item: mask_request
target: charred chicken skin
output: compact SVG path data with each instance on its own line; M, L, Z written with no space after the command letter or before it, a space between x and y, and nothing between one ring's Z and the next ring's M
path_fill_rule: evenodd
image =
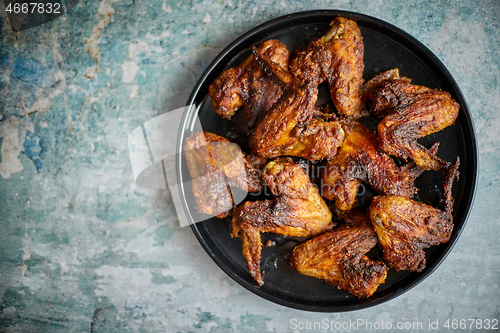
M362 90L363 100L366 102L377 99L375 93L380 89L384 83L389 81L392 82L399 80L403 81L412 82L411 78L406 77L404 76L400 76L398 68L394 68L378 74L373 77L369 80L363 85ZM380 112L380 108L376 112ZM378 116L381 117L380 113Z
M448 92L411 84L406 80L386 80L379 89L373 91L371 103L375 115L384 117L379 123L377 128L379 137L379 148L387 153L407 160L411 159L420 167L425 170L445 171L450 167L450 163L441 159L417 142L417 139L439 131L454 123L458 115L459 105Z
M295 247L290 258L291 264L299 273L321 279L360 298L370 297L386 279L388 268L383 262L369 259L365 254L378 243L377 236L367 216L361 213L352 211L346 224L342 225L304 242Z
M221 218L227 216L233 205L230 186L235 186L249 192L256 192L263 188L263 183L260 175L267 159L242 152L237 145L222 137L208 132L194 132L185 141L185 156L192 181L192 189L199 212L217 216Z
M212 99L212 105L217 113L225 119L230 120L237 110L244 107L248 127L251 128L259 114L269 109L278 99L282 95L282 90L278 84L265 74L251 55L242 63L238 67L228 69L221 74L209 87L208 91L209 95ZM260 45L258 50L272 61L286 69L288 68L289 57L289 53L286 47L282 42L275 40L268 40Z
M285 155L301 157L309 160L330 159L336 154L337 148L341 143L344 137L344 131L338 121L330 121L314 118L317 111L315 107L318 91L316 86L306 86L293 91L264 114L250 134L249 145L255 155L271 158Z
M261 250L261 232L271 232L291 236L310 237L324 232L332 227L332 215L325 202L319 194L318 190L311 182L308 176L300 164L294 162L289 158L279 158L268 163L263 171L263 178L275 199L251 202L247 201L233 212L231 237L240 237L242 241L243 255L246 261L251 275L260 286L263 282L263 275L260 268Z
M350 210L356 203L356 196L362 180L367 183L380 194L387 195L398 195L406 197L413 197L417 190L414 184L414 179L421 174L423 170L411 163L398 167L389 155L377 150L378 142L374 134L359 122L355 122L345 139L336 156L325 165L322 181L323 197L335 202L336 208L343 211Z
M458 174L459 159L457 159L450 169L445 179L443 197L441 201L442 210L401 196L381 196L373 198L369 211L370 219L376 231L385 262L390 266L398 270L422 271L425 267L426 261L424 248L448 242L451 236L453 227L451 187L454 179Z

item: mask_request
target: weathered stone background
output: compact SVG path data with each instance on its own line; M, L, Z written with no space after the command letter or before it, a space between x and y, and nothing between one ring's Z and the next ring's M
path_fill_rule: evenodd
M362 319L373 322L422 321L436 320L480 318L499 319L500 248L498 244L500 213L499 195L500 147L499 127L500 1L397 0L357 1L338 0L306 2L292 1L103 0L82 2L66 15L45 24L13 35L4 13L0 20L0 332L292 332L290 321L353 320ZM179 227L169 192L144 190L134 184L128 155L127 136L135 127L163 112L183 106L200 75L218 53L235 38L258 24L285 14L312 9L345 9L371 15L396 25L414 36L431 49L450 70L466 97L475 123L480 155L479 185L474 207L464 232L450 255L434 274L409 292L380 306L350 313L320 314L292 310L261 299L235 283L216 266L200 246L189 228Z

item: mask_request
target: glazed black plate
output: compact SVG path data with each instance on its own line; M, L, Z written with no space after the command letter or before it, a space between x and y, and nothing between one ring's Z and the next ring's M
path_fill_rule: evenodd
M303 310L330 312L350 311L380 304L406 292L430 275L446 257L453 247L464 227L472 204L475 191L477 174L477 160L476 143L470 114L465 100L458 86L446 68L432 52L410 35L392 25L372 17L356 13L332 10L322 10L297 13L272 20L255 28L238 38L219 54L202 76L189 98L188 107L183 119L177 145L180 152L186 137L190 135L197 117L200 121L203 130L229 137L241 145L245 145L235 126L238 120L225 121L214 112L207 94L208 86L227 68L236 66L251 54L251 47L271 38L277 39L285 43L290 51L324 34L329 28L329 23L338 15L355 20L360 28L365 46L365 63L364 78L368 79L379 72L398 67L401 75L412 78L414 84L447 90L460 105L460 113L454 125L421 140L427 146L437 141L441 143L438 155L448 161L453 161L457 155L461 158L460 177L454 185L454 228L450 242L427 249L427 264L425 270L419 273L389 271L387 279L370 298L361 300L318 279L297 274L287 262L288 255L297 241L283 236L266 234L264 238L274 240L277 245L263 248L261 266L265 272L264 285L258 287L250 276L242 254L240 238L230 238L230 218L223 219L213 218L191 225L192 230L211 258L234 280L255 294L282 305ZM199 218L193 199L190 186L181 185L190 179L183 155L179 153L176 164L184 209L190 224ZM418 178L416 184L419 189L418 200L436 206L440 195L441 174L429 171Z

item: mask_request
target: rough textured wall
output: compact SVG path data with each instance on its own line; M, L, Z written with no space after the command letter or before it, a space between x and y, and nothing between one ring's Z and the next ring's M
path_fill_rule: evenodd
M496 1L319 1L302 3L297 1L229 1L104 0L100 1L82 1L66 15L38 27L12 35L5 16L0 17L0 317L0 330L8 332L267 332L291 331L289 320L320 321L325 318L343 321L362 319L374 321L420 321L471 318L499 318L500 251L497 245L500 211L498 207L500 151L499 125L500 90L498 84L500 42L499 31L500 4ZM396 299L371 309L343 314L314 314L284 308L257 297L235 283L214 264L198 243L190 229L179 227L168 191L148 191L135 186L128 157L127 136L135 127L163 112L183 106L196 82L208 65L223 48L244 32L265 21L286 14L309 9L344 9L371 15L392 23L413 35L432 50L450 70L466 97L475 123L479 143L481 171L475 205L466 228L452 253L434 274L411 291Z

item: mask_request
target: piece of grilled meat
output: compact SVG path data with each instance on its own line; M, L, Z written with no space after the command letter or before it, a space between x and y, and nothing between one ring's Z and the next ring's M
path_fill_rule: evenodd
M370 297L374 293L380 284L384 283L388 269L383 262L369 259L365 254L378 243L377 236L367 216L357 211L352 211L345 217L347 223L304 242L295 247L290 257L291 264L299 273L321 279L360 298Z
M421 272L425 267L426 261L424 248L448 242L451 236L453 225L452 209L453 203L451 192L452 184L458 173L459 160L457 159L445 177L443 194L440 204L442 209L438 209L428 205L400 196L381 196L373 198L369 211L370 219L378 236L379 242L383 252L383 257L386 263L397 270L407 270Z
M260 269L261 249L261 232L270 232L291 236L310 237L324 232L332 227L332 215L323 198L319 195L319 191L311 182L307 174L300 164L296 163L290 158L279 158L268 163L263 171L263 178L275 199L251 202L247 201L233 212L231 237L240 237L242 241L242 251L251 275L260 286L263 282L263 275Z
M290 73L301 81L318 85L327 81L333 103L339 115L356 119L368 114L362 98L362 92L364 64L364 46L360 29L355 21L341 17L337 17L330 23L331 28L323 37L312 42L305 48L297 51L290 63Z
M281 87L265 74L254 59L254 55L251 55L237 67L225 70L208 88L209 95L212 99L212 105L217 113L229 121L237 110L244 106L247 124L250 129L254 124L259 114L269 109L278 99L282 93ZM258 49L263 54L276 63L288 70L289 53L285 45L280 41L271 39L261 44Z
M362 181L367 183L380 194L387 195L398 195L411 198L418 191L414 185L414 179L424 171L411 162L399 168L390 156L377 150L378 142L374 134L359 122L354 122L336 156L326 164L323 172L321 184L322 188L322 196L335 202L336 208L343 211L350 210L356 203L357 192Z
M301 157L309 160L330 159L336 154L337 148L341 143L344 137L344 131L338 121L327 121L314 117L318 112L315 105L318 95L317 86L307 85L293 91L276 104L261 117L254 128L250 133L249 146L255 155L271 158L287 155Z
M403 79L390 79L383 82L380 88L373 91L370 97L374 115L384 117L377 126L379 141L379 148L387 153L401 158L405 160L411 159L420 167L425 170L445 171L450 167L450 163L443 160L418 143L417 139L439 131L454 123L458 115L459 105L448 92L432 89L422 86L414 85Z
M227 216L233 205L230 186L234 186L249 192L257 192L263 188L263 183L261 177L261 171L267 162L265 158L247 154L241 151L239 147L225 138L209 132L193 132L186 140L184 153L192 180L192 189L199 212L216 216L221 218Z

